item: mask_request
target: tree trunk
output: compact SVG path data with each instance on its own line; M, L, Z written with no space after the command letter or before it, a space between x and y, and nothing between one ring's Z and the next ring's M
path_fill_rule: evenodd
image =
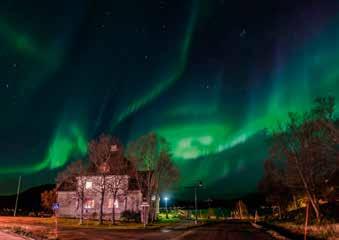
M279 203L278 205L278 209L279 219L283 218L282 217L281 211L281 207Z
M80 201L80 217L79 224L82 225L83 223L83 202L84 202L82 198Z
M113 201L112 214L112 223L114 226L115 222L115 208L114 203Z
M318 225L320 222L320 209L318 200L314 195L313 197L314 207L313 206L315 213L316 217L316 221Z
M160 210L159 209L160 205L159 207L160 203L160 198L158 193L156 194L155 207L155 220L157 220L157 216L158 216Z
M239 211L240 219L242 219L242 210L241 206L240 201L238 203L239 207Z
M127 209L127 195L125 195L125 202L124 211L128 210Z
M100 195L101 194L100 204L99 215L99 224L101 225L103 222L103 210L104 200L106 188L106 176L104 175L101 177L103 178L101 189Z
M155 220L155 214L156 216L155 211L155 205L153 201L151 201L151 205L152 205L150 213L151 215L151 222L154 222Z
M153 208L152 203L151 194L150 185L149 185L147 193L147 201L149 205L149 210L148 214L149 222L153 222L153 216L152 212Z
M112 214L111 221L114 226L115 222L115 205L116 197L116 193L114 193L112 197L112 202L113 200L112 207Z
M305 189L306 194L315 212L317 224L318 223L320 222L320 217L319 206L317 200L314 195L311 194L309 189L308 184L305 179L303 174L300 169L298 164L298 160L296 158L296 164L298 173L301 179Z
M104 196L104 191L102 191L101 194L100 204L99 215L99 224L102 224L103 222L103 212Z
M320 216L319 205L316 198L312 196L308 190L306 191L307 197L308 199L311 204L316 216L316 222L319 223L320 221Z
M306 211L305 218L304 233L304 240L308 239L307 238L307 230L308 224L309 208L309 201L307 201Z
M296 197L293 193L293 201L294 209L297 209L298 208L297 203Z

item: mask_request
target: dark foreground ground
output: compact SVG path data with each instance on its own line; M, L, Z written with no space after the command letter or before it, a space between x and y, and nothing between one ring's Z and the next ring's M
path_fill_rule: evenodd
M253 240L257 239L264 240L273 239L266 233L253 227L248 223L226 222L216 223L194 228L183 230L159 229L161 230L117 230L93 229L76 229L78 230L63 228L59 234L59 239L76 240L85 240L92 239L111 240L116 239L123 240L127 239L150 240L168 239L179 240L189 239L192 240L199 239L203 240L212 239L242 240L249 239Z

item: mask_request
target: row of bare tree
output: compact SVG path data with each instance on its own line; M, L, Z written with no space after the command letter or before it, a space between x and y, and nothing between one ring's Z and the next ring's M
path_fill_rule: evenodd
M168 145L165 139L153 133L150 133L129 144L126 151L118 139L109 135L102 135L97 139L90 141L88 149L88 161L79 160L72 163L62 172L57 176L57 188L62 188L64 189L71 188L76 191L76 195L80 209L80 224L83 224L83 213L85 197L86 176L96 176L97 182L95 182L93 190L100 196L99 211L99 217L98 215L99 224L103 224L103 210L105 194L110 194L114 204L119 196L126 187L126 175L134 178L139 189L142 191L144 199L150 204L150 219L155 220L156 216L155 205L156 201L152 201L152 196L159 197L160 192L169 187L179 176L178 171L171 160L171 156ZM112 207L112 213L111 220L114 225L116 221L115 216L115 207Z
M317 98L312 109L304 114L292 113L289 114L289 121L284 125L279 126L278 130L272 134L272 141L269 158L265 161L264 170L264 176L258 187L266 194L266 199L274 205L279 206L279 212L286 210L288 204L297 198L306 198L308 202L313 208L317 222L321 220L321 213L319 205L320 200L328 201L335 200L336 196L336 186L338 186L339 140L338 122L334 116L335 101L333 97Z

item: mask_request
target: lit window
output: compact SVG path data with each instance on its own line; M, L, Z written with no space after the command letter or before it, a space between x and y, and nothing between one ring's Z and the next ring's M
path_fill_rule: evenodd
M92 189L92 182L90 181L86 181L86 183L85 188L88 189Z
M108 202L108 208L112 208L113 206L113 200L111 197ZM114 204L115 208L118 208L119 206L117 199L116 199Z
M118 151L118 147L115 143L114 145L111 145L111 150L110 148L111 152L117 152Z
M85 209L90 209L94 208L94 205L95 203L93 199L87 199L86 201L85 199L84 206Z

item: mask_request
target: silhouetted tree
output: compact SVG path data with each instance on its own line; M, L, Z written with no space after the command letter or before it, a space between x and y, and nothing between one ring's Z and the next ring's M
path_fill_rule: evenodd
M264 164L264 175L262 179L259 183L259 190L264 193L266 197L266 201L272 205L278 207L279 215L280 219L283 211L284 212L286 209L291 196L290 190L286 184L285 177L285 173L284 175L283 169L278 169L274 163L271 159L267 159Z
M68 165L66 169L58 174L57 179L57 189L61 188L64 190L71 190L75 191L78 203L77 205L80 209L79 224L83 224L84 200L85 202L85 188L87 177L88 169L87 171L87 166L84 165L82 160L78 160Z
M110 175L107 179L107 190L111 196L112 202L112 216L111 218L112 224L115 224L115 204L119 197L126 197L125 194L128 188L128 177L133 173L133 168L130 162L124 157L122 144L116 139L113 140L116 145L114 148L114 153L108 162L109 167L109 171L108 171Z
M57 199L57 196L56 191L54 188L53 190L47 191L47 190L41 193L41 206L47 210L51 212L53 204L56 203Z
M108 184L107 183L107 177L111 172L111 168L113 165L114 159L119 158L121 154L119 150L119 140L109 135L102 134L98 139L92 140L89 144L89 153L90 167L90 171L94 173L98 178L94 178L97 180L93 185L93 191L97 192L100 196L99 215L99 224L103 224L103 208L105 196L107 189ZM114 203L113 206L114 209Z
M280 131L273 134L274 143L271 149L272 155L272 159L282 159L286 160L286 179L289 187L298 191L303 190L315 213L318 223L320 219L319 199L324 196L323 190L325 189L329 179L336 171L338 165L339 153L338 154L339 135L338 130L334 123L333 115L334 109L334 98L330 97L327 98L320 98L316 99L314 108L310 111L302 115L294 113L289 113L289 120L285 126L280 128Z
M137 170L135 175L140 189L142 189L145 197L150 206L151 220L155 220L155 205L158 203L159 191L168 187L179 177L178 171L171 160L168 143L165 139L153 133L149 133L149 134L142 136L135 141L129 144L127 151L128 158L133 162ZM152 203L152 194L157 198Z
M242 200L238 200L240 201L237 201L235 208L234 215L235 213L235 217L242 219L247 218L248 216L248 211L247 207L243 201Z

